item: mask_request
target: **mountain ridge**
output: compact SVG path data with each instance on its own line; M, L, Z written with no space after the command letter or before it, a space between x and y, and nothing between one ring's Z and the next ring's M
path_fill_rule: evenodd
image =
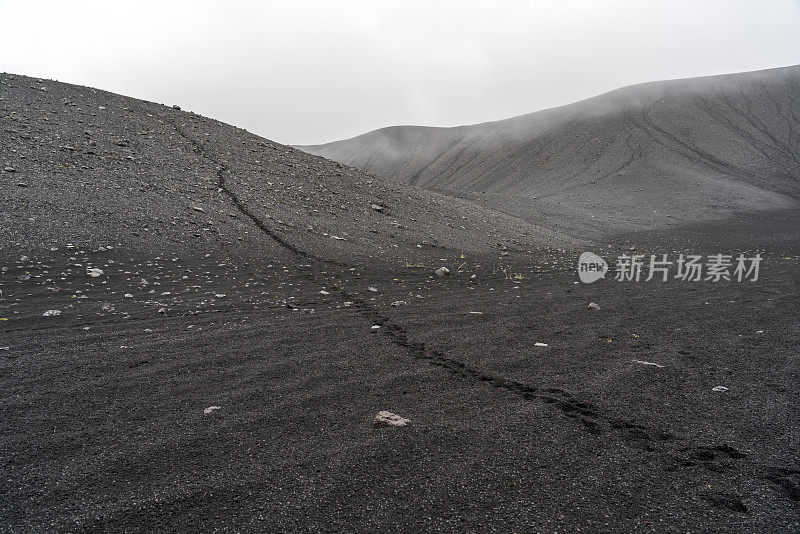
M493 201L498 208L530 220L538 220L537 202L548 199L568 205L561 217L579 216L601 218L614 228L625 228L632 218L642 225L669 226L669 218L700 220L725 218L730 212L782 209L795 205L800 193L800 96L800 65L752 72L635 84L570 104L498 121L448 128L408 126L385 127L347 140L298 148L399 181L454 194L481 194L501 196L517 201L528 198L527 207L503 207L503 202ZM661 214L649 220L634 213L639 206ZM665 202L663 196L673 196L676 202Z

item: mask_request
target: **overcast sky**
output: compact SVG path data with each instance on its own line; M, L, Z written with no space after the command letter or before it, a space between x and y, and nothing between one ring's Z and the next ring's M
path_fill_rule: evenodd
M564 0L542 1L395 0L171 1L72 1L0 0L0 70L92 86L144 99L171 104L228 122L280 142L300 145L346 138L387 125L410 124L451 126L500 119L578 100L622 86L645 81L760 69L800 63L800 0L667 0Z

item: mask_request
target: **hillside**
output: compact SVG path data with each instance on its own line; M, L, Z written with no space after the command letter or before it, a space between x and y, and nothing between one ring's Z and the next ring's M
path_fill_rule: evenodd
M0 532L213 532L464 532L797 531L800 506L800 388L799 209L752 213L654 231L633 231L654 221L633 218L620 236L620 216L598 202L596 220L564 215L589 213L583 185L547 198L549 212L540 209L520 173L517 195L428 191L299 151L199 115L86 87L5 74L0 77L0 483ZM589 248L613 263L620 254L663 255L760 255L759 280L684 281L673 264L668 280L617 281L612 277L581 285L576 269L579 253ZM709 192L772 208L792 198L792 176L751 169L731 179L671 148L653 144L623 172L657 161L680 163ZM625 153L612 147L591 168L606 168ZM709 205L704 215L720 215L724 206L698 196L691 206ZM661 205L689 195L671 190L648 201ZM403 426L376 426L376 415L394 413ZM680 182L680 167L670 168L666 189ZM643 200L625 208L630 214L652 207ZM557 159L578 174L579 167L560 152ZM597 183L623 184L621 173ZM600 123L575 117L575 127ZM656 178L640 176L642 186L652 187Z
M754 72L650 83L623 88L581 102L505 120L455 128L400 126L381 129L347 140L300 148L304 150L402 182L482 200L484 204L546 224L571 224L566 220L577 220L575 232L598 227L612 230L661 227L688 220L697 221L727 217L733 212L781 209L795 205L800 189L800 66Z
M565 240L532 225L464 201L390 181L264 139L240 129L192 113L91 88L6 74L0 76L0 224L0 250L25 254L71 243L92 248L121 245L146 252L196 254L222 249L227 255L260 258L283 254L287 250L334 261L356 262L374 258L391 266L463 251L484 252L519 239L522 246L554 244Z

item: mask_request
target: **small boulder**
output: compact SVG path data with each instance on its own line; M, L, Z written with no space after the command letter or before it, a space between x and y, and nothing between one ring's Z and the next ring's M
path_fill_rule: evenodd
M588 309L593 310L599 310L600 308L600 307L597 303L591 302L588 305Z
M405 426L411 421L396 414L386 411L380 411L375 417L372 424L372 428Z
M102 276L104 273L103 269L97 268L90 268L88 269L87 270L87 275L91 277L98 277Z
M447 276L450 274L450 270L446 267L443 266L435 270L435 274L440 277Z
M63 313L59 310L55 309L50 309L52 310L48 310L43 313L43 317L50 317L59 316Z

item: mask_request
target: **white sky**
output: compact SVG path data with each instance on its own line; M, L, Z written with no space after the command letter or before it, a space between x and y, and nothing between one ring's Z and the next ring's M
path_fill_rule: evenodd
M592 96L622 86L646 81L761 69L800 63L800 0L573 0L531 1L408 0L158 1L74 1L0 0L0 70L87 85L187 109L240 126L281 143L303 144L332 141L393 124L458 125L510 117Z

